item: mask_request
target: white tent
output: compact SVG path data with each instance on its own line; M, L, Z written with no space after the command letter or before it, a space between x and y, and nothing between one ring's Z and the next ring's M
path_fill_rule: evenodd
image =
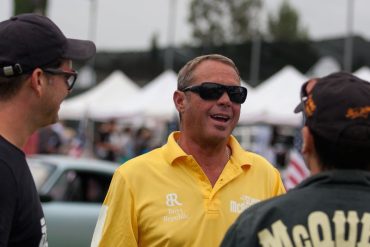
M172 98L173 94L177 87L177 77L175 72L169 70L164 72L151 81L138 92L129 96L114 108L107 109L102 113L101 117L118 117L122 118L129 117L153 117L163 119L171 119L175 115L176 111Z
M362 79L370 82L370 68L365 66L363 67L362 67L358 70L355 72L354 71L354 75Z
M101 111L104 111L105 108L114 108L129 95L135 94L139 89L139 87L121 71L115 71L111 74L103 81L96 86L84 93L76 96L72 98L65 100L62 104L59 113L60 119L79 120L85 117L93 118L97 118L101 115ZM102 109L95 107L98 105L102 105Z
M262 123L282 125L297 126L301 123L301 115L293 112L295 107L299 102L299 96L301 85L308 79L292 66L287 66L262 83L250 93L249 93L246 101L242 106L240 120L239 122L247 124Z
M326 56L319 59L306 74L307 75L310 77L322 77L334 72L340 71L340 64L332 57L330 56Z
M249 84L242 80L241 81L241 86L246 87L247 89L247 93L248 91L247 96L247 98L249 94L254 93L254 91L255 89L249 85Z

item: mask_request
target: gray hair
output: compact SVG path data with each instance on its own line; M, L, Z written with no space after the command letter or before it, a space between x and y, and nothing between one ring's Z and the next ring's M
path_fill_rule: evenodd
M193 73L196 67L202 62L206 60L209 60L218 61L231 66L236 72L240 80L240 74L234 62L230 59L222 55L216 54L211 54L207 55L199 56L191 60L185 64L179 72L178 77L178 81L177 88L178 90L183 89L188 86L189 86L193 79Z

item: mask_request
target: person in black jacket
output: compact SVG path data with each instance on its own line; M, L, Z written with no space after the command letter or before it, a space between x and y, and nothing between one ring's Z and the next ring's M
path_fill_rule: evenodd
M322 78L311 79L302 86L301 95L301 102L294 111L303 113L305 125L302 130L303 140L302 153L311 172L312 176L284 195L255 205L243 212L234 224L229 229L222 243L221 247L238 246L288 247L299 246L370 246L370 107L370 83L345 72L337 72Z
M0 246L18 247L48 247L46 224L36 188L22 148L30 136L39 128L54 123L58 120L58 111L61 103L71 90L77 77L77 73L72 69L72 60L83 60L88 59L96 53L95 45L90 41L67 39L61 31L51 20L46 17L34 14L20 14L0 23L0 160Z

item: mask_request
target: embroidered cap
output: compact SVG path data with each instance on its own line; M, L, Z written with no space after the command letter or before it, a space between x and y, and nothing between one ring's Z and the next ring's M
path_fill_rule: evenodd
M303 112L305 119L305 124L316 133L320 136L335 143L340 143L359 146L370 146L370 82L361 79L349 73L343 72L337 72L321 78L315 78L304 83L301 89L301 102L295 109L294 113Z
M93 42L85 40L71 39L66 38L60 29L47 17L35 14L22 14L13 17L0 23L0 76L10 77L28 73L38 67L42 67L55 62L60 59L83 60L87 60L96 54L96 48Z

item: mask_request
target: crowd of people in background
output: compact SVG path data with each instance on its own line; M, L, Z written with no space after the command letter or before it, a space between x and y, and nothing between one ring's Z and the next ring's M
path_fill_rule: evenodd
M149 151L156 146L152 143L152 131L149 127L142 126L136 129L130 126L124 126L118 125L115 120L111 120L103 123L98 127L94 148L97 159L98 158L105 160L122 163L134 157L145 153Z
M81 135L81 123L77 124L78 126L73 128L61 121L57 123L43 128L34 133L29 139L23 150L29 155L34 154L58 154L67 155L78 158L83 157L90 157L113 162L117 164L122 164L135 157L146 153L163 144L164 139L163 136L158 137L159 133L153 128L143 125L138 125L123 123L115 119L107 121L96 123L94 125L92 138L87 136L86 126L82 126L83 132ZM275 126L259 126L258 131L254 131L251 144L245 148L245 149L262 155L282 173L282 177L287 190L291 189L308 176L309 172L304 163L303 159L299 153L301 146L301 141L299 129L290 130L290 135L284 131L280 130Z
M38 154L61 154L79 157L84 156L83 152L86 148L87 142L93 143L92 149L88 156L118 163L123 163L129 159L145 153L153 149L157 144L153 143L153 134L151 128L144 126L134 127L130 125L124 125L120 124L115 120L109 120L109 121L98 123L95 128L93 140L86 140L86 132L82 138L79 132L75 129L67 126L61 121L57 123L40 129L31 136L23 149L27 155ZM79 152L76 152L76 148L81 149Z

